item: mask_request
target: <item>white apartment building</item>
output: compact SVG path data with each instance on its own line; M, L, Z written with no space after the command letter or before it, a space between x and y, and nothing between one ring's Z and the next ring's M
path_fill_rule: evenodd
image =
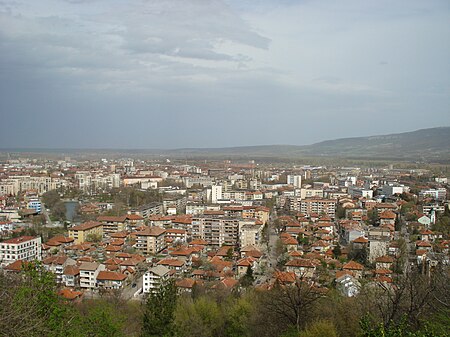
M302 180L302 176L300 175L287 175L287 183L288 185L292 185L297 188L301 188Z
M41 260L41 237L25 236L20 237L14 238L4 241L0 243L0 263L4 266L9 264L18 260L24 260L28 261L37 260Z
M10 195L8 194L16 195L22 191L32 190L36 190L38 194L42 194L51 190L54 190L67 185L67 181L63 179L45 176L16 175L18 176L10 176L9 178L5 179L0 182L0 195Z
M421 190L419 193L419 197L423 198L426 197L430 197L436 200L442 201L446 199L446 195L447 193L445 188L437 188L439 189L435 189Z
M383 185L381 190L381 194L385 195L389 197L394 195L395 194L401 194L404 192L408 192L409 190L409 188L403 185L397 184L385 184L387 185Z
M208 189L208 193L210 191L211 195L210 194L210 198L208 198L211 202L212 204L217 203L217 201L222 199L222 197L223 187L220 185L213 185L210 190Z
M241 221L239 225L239 243L241 247L250 246L259 246L261 243L262 235L262 231L264 226L261 221L257 223L253 219L248 221Z
M165 266L161 265L156 265L158 266L153 267L146 272L143 276L143 293L150 293L157 289L161 283L169 277L171 270Z

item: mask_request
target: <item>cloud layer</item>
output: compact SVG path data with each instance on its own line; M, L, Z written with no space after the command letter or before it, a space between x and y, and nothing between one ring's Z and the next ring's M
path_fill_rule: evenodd
M401 131L450 124L450 87L449 7L446 1L409 1L407 5L385 1L370 2L350 1L288 1L150 0L44 0L36 1L2 0L0 5L0 108L2 119L0 130L0 147L112 147L131 148L225 146L263 144L305 144L329 138Z

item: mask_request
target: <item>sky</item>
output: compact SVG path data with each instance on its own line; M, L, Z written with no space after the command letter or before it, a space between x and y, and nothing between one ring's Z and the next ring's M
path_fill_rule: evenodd
M224 147L273 144L305 145L328 139L395 133L433 127L450 125L450 0L366 0L227 0L0 0L0 148L146 148Z

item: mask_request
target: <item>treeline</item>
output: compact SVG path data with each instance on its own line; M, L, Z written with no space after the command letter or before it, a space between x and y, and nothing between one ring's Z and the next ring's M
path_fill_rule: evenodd
M257 337L362 336L448 336L450 324L448 271L439 271L430 277L414 272L405 275L393 286L376 287L368 285L364 286L361 294L354 298L342 297L335 289L327 290L311 286L307 282L299 281L289 286L276 285L270 289L256 289L250 288L245 290L220 288L212 289L196 286L191 293L178 293L173 281L168 281L156 292L148 296L145 302L123 300L117 291L101 299L86 299L79 303L68 303L58 296L54 276L37 265L28 264L21 275L0 274L0 331L3 336L160 336L186 337L190 336Z

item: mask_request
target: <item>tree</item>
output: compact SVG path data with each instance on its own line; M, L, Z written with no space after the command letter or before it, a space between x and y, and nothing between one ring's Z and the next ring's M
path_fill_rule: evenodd
M125 319L120 313L118 309L109 302L102 300L97 300L89 303L87 310L87 312L84 317L83 326L84 332L86 336L115 336L119 337L123 335L122 331Z
M97 234L91 233L86 236L86 240L89 242L98 243L96 242L101 242L102 238L102 236L101 234Z
M450 302L450 286L448 270L446 266L438 265L429 275L423 274L416 268L410 268L400 275L395 276L392 284L379 283L377 287L368 288L363 290L362 295L365 299L363 305L366 312L371 314L368 317L373 321L371 327L375 328L380 323L387 332L391 329L401 328L401 324L406 324L411 331L419 330L424 324L424 320L428 320L432 315L448 314Z
M184 337L196 336L201 337L218 336L223 329L224 317L217 302L212 298L203 296L196 300L195 301L188 297L182 298L180 300L175 313L175 323L177 330L177 335Z
M318 336L325 337L336 337L338 336L336 330L336 329L333 324L334 323L324 320L319 320L309 325L305 330L301 331L298 335L298 337L314 337Z
M368 224L374 226L378 225L379 217L378 218L378 213L377 209L373 208L375 209L369 210L367 214L368 220L367 219Z
M66 207L64 202L60 201L54 204L54 205L51 209L52 215L55 219L63 221L66 217Z
M272 289L264 293L260 294L259 304L258 308L262 311L262 317L267 320L269 319L273 322L277 322L279 331L285 331L292 327L299 333L305 327L311 317L311 311L314 304L324 295L316 287L308 282L304 277L299 277L293 285L281 285L276 283Z
M336 210L336 217L339 219L344 219L346 216L346 209L340 204L338 204Z
M252 285L255 280L254 276L253 275L253 270L251 266L248 266L246 273L241 279L240 282L243 287L248 287Z
M49 208L52 208L55 204L61 200L60 196L57 190L50 190L52 191L45 192L42 196L42 200L45 205Z
M336 259L340 257L342 253L341 248L339 242L333 249L332 251L333 253L334 258Z
M142 334L143 337L148 337L173 336L175 331L174 328L174 317L177 301L177 290L174 281L171 279L160 285L156 292L150 293L146 301L144 310Z
M238 299L226 302L225 312L226 316L225 324L225 328L226 336L233 337L245 337L250 336L250 326L248 322L253 311L253 307L247 298L238 298Z
M0 299L2 304L0 307L0 328L4 336L50 336L81 335L75 332L75 327L71 324L77 320L77 314L71 310L61 302L56 292L56 285L53 274L46 271L41 264L32 262L22 265L23 271L20 275L0 275Z

